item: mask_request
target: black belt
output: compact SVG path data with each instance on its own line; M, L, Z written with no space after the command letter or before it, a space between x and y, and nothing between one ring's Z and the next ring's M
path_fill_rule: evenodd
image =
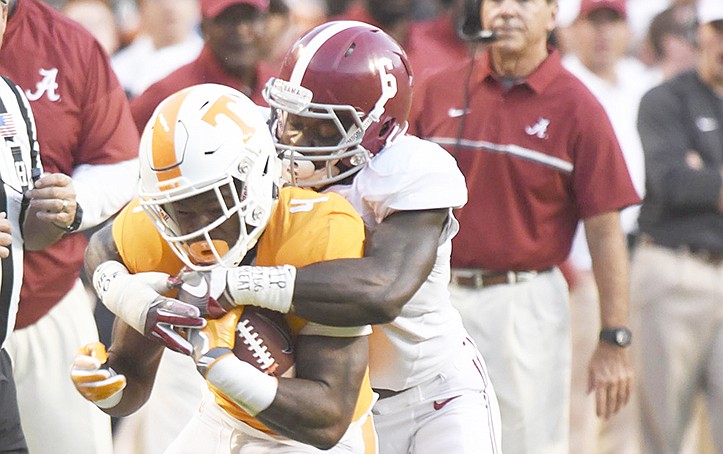
M639 240L641 244L646 244L666 248L689 256L715 266L723 265L723 251L712 251L707 249L694 247L687 245L680 245L676 247L671 247L658 243L649 234L642 234Z
M530 281L540 274L552 270L552 268L548 268L543 270L511 271L494 271L478 269L453 269L451 272L451 283L463 287L476 289L503 284L512 284Z

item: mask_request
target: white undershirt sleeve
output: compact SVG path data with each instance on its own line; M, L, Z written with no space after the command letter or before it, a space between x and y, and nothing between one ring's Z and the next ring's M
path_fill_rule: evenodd
M100 165L83 164L76 167L73 172L72 178L77 195L76 199L83 211L83 216L80 230L84 230L98 225L116 213L135 196L138 187L139 173L139 163L137 158L117 163Z

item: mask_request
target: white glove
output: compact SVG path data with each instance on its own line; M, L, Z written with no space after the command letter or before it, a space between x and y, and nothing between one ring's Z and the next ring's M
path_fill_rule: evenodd
M241 266L226 270L226 295L230 303L235 306L250 305L261 307L287 314L292 309L292 301L296 275L296 267L289 265L268 267L254 266Z
M99 342L95 342L86 345L80 349L72 364L71 379L81 395L101 408L110 408L116 406L122 398L123 391L127 383L125 375L115 373L112 369L102 367L106 362L108 358L105 345Z
M140 333L161 342L164 346L189 356L193 349L190 343L173 328L203 328L207 322L201 316L198 308L180 301L161 295L180 284L178 280L160 272L147 272L132 274L121 263L114 261L107 261L98 266L93 275L93 285L100 299L109 310Z
M227 303L223 305L225 298L223 298L226 285L226 268L219 267L209 271L193 271L185 270L180 274L179 278L182 283L179 288L177 299L187 304L194 306L199 309L201 316L208 319L213 319L220 318L231 309L233 309L233 305Z

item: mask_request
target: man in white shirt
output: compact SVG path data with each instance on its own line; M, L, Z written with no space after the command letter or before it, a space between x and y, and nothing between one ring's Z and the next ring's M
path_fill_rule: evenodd
M197 30L200 18L199 0L138 0L140 22L140 34L126 47L115 54L111 60L112 66L129 98L133 98L143 92L146 88L181 66L190 62L197 57L203 45L203 40Z
M565 32L570 51L563 59L563 65L583 82L605 109L615 132L636 190L642 197L644 190L644 162L642 148L636 126L638 106L641 97L656 81L641 62L628 55L633 35L628 19L626 0L583 0L577 17ZM633 452L636 447L634 435L633 406L628 406L608 422L595 419L594 412L595 399L587 391L587 373L584 360L591 355L598 341L594 333L598 333L598 291L594 278L591 259L583 227L579 225L569 259L574 271L572 282L570 307L573 347L573 366L571 404L571 435L570 452L613 452L620 453ZM638 204L621 211L621 223L624 232L630 235L637 230Z

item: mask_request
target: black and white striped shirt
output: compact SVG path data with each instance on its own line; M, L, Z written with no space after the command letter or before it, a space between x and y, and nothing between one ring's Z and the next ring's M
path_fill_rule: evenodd
M35 122L28 101L20 88L4 76L0 80L0 184L0 212L5 212L13 225L12 232L13 240L10 254L8 258L0 260L0 346L2 346L14 327L23 275L23 247L22 226L28 204L22 194L33 186L33 182L43 171L40 159Z

